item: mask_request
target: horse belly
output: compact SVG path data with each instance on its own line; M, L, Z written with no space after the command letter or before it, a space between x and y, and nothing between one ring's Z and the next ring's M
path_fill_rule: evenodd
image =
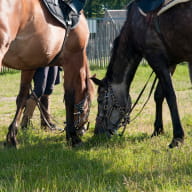
M12 43L10 47L3 60L3 65L12 68L24 70L30 69L34 69L40 67L48 65L49 63L55 56L60 50L62 44L64 33L59 33L61 34L59 38L51 38L52 36L51 34L47 37L43 35L43 34L39 36L33 35L32 37L22 36L18 36ZM56 31L55 34L58 34Z
M28 16L28 18L22 26L15 39L11 43L9 48L3 59L3 65L11 68L18 69L22 70L35 69L39 67L47 66L51 60L55 57L60 50L61 49L65 33L65 29L61 27L55 19L48 13L46 9L44 10L40 5L39 0L29 1L30 9L30 13Z

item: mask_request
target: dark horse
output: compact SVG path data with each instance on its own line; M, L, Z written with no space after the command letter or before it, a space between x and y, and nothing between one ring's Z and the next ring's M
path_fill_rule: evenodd
M15 0L0 1L0 51L0 67L3 65L12 68L22 70L20 91L17 100L17 109L15 117L9 128L7 136L7 143L14 146L17 144L16 136L18 129L18 124L28 93L30 83L36 68L46 66L51 62L60 51L62 47L64 37L66 34L66 29L50 14L41 0L29 0L27 1ZM66 110L66 139L71 141L73 146L82 142L77 133L76 129L82 127L87 121L90 105L90 101L93 88L91 81L89 79L89 68L86 53L86 47L88 42L89 32L87 22L82 12L79 19L79 24L73 29L71 29L61 53L55 62L54 65L62 66L64 70L64 85L65 95L64 95Z
M115 40L111 58L105 78L100 80L93 78L94 82L99 85L98 94L98 112L96 122L95 133L99 133L104 131L111 132L118 128L122 121L126 122L128 118L126 114L129 114L130 106L129 92L130 86L138 66L142 58L145 58L156 74L159 80L155 94L155 98L157 109L155 127L153 135L158 135L163 132L162 117L162 104L164 97L165 97L169 107L173 126L173 139L169 146L171 148L176 146L184 141L184 131L181 124L177 104L175 92L173 87L170 73L173 73L177 64L183 61L192 62L192 25L189 24L192 22L192 1L176 5L159 16L154 15L154 14L147 17L143 16L138 9L137 2L133 2L128 6L127 19L122 28L119 36Z

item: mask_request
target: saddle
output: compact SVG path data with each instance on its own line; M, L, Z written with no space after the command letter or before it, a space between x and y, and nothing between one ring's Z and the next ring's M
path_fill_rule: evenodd
M63 26L63 27L67 28L69 25L71 28L75 28L79 21L79 18L80 12L83 8L85 3L85 0L43 0L44 3L47 8L53 17L57 19Z
M159 15L163 13L172 7L180 3L182 3L187 2L192 0L136 0L137 4L142 15L146 16L148 14L146 13L156 12L158 16Z

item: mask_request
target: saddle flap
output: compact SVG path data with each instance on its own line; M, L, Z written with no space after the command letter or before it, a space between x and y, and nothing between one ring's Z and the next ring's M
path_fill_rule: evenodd
M43 0L44 3L47 8L53 17L57 19L66 29L69 23L70 23L71 28L73 28L78 24L79 20L79 14L75 13L71 7L66 3L62 0Z

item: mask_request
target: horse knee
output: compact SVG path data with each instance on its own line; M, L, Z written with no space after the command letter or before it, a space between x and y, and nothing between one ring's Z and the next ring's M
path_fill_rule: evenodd
M73 106L74 104L74 99L75 99L74 95L74 91L67 91L66 89L64 96L65 103Z

